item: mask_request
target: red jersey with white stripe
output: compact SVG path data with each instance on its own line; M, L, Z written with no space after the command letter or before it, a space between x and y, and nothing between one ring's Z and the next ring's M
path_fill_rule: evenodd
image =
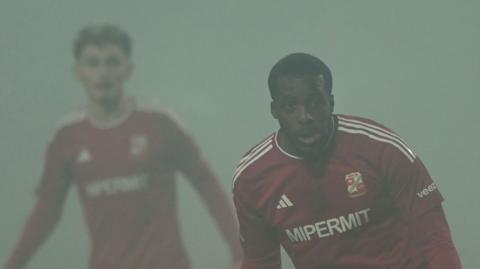
M279 147L276 132L254 147L242 158L234 175L234 198L240 225L240 230L245 257L242 269L255 269L280 268L280 245L282 245L297 269L317 269L324 268L335 269L418 268L410 254L408 222L441 203L442 197L421 161L403 140L391 130L371 120L345 115L334 115L336 125L335 138L326 157L319 161L310 161L289 154Z
M186 172L191 180L208 178L214 180L203 160L197 147L188 134L166 113L135 107L126 118L110 126L98 126L83 113L63 124L50 144L46 158L45 170L37 190L38 197L51 206L60 206L71 183L76 185L81 199L92 242L91 259L91 269L147 269L160 268L183 269L189 268L189 264L179 231L177 216L176 185L175 176L177 172ZM193 186L197 187L203 196L211 200L209 206L217 208L212 212L220 224L225 224L230 220L231 214L227 206L223 207L217 204L226 205L226 197L216 183L194 182ZM228 228L223 227L225 234Z

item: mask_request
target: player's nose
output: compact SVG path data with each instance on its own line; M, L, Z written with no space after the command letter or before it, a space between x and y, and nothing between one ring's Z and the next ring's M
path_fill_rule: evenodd
M297 120L302 123L311 121L312 120L313 120L312 114L310 112L305 106L301 105L297 107Z

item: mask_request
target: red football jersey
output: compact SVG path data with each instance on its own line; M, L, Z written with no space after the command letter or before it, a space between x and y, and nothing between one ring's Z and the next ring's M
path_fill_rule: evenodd
M176 188L175 173L184 171L187 166L198 161L201 157L198 148L192 140L167 113L135 107L128 116L109 126L97 125L83 113L63 124L50 144L46 158L46 164L42 178L37 190L38 198L59 204L72 183L76 185L82 203L92 242L91 257L91 268L100 269L141 268L145 269L162 268L189 269L188 261L179 231L177 216ZM204 195L217 199L217 203L225 203L217 189L202 189ZM215 217L225 220L227 215Z
M234 174L234 198L240 225L241 238L245 255L243 268L280 268L280 244L286 251L297 269L308 269L413 268L414 259L409 256L409 231L407 222L441 203L442 197L421 161L401 138L391 130L371 120L345 115L334 115L336 126L335 138L327 156L323 161L313 162L287 153L278 146L276 133L269 136L250 150L241 160Z

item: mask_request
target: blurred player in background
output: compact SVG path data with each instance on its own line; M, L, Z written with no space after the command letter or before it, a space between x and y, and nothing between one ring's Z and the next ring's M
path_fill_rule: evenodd
M234 198L240 225L241 238L244 251L243 269L281 269L280 244L284 247L297 269L460 269L461 265L453 243L441 203L443 199L420 159L397 134L375 121L354 116L333 114L332 76L328 67L316 57L303 53L294 53L283 58L271 69L268 81L271 97L271 113L279 123L280 129L256 145L242 158L234 175Z
M70 186L75 183L81 200L91 241L90 269L190 269L189 261L182 242L177 215L176 173L183 173L203 199L228 245L232 258L231 268L236 268L241 258L241 250L236 241L236 230L233 212L217 177L205 160L191 136L166 112L146 107L124 93L124 84L132 74L131 60L132 44L129 34L116 25L91 25L80 30L74 43L75 71L76 78L82 83L86 91L88 103L85 109L68 117L62 123L48 146L43 174L36 190L37 200L16 246L3 268L16 269L24 267L38 248L52 232L60 218L63 204Z

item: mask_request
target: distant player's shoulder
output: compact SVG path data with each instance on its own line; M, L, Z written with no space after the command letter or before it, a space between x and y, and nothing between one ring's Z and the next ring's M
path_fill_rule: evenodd
M82 107L67 113L62 117L60 119L56 124L55 130L59 131L62 130L75 126L83 122L87 119L87 111L85 107Z
M245 178L254 177L258 173L263 170L264 167L268 166L268 163L272 160L267 156L273 151L275 144L275 133L269 135L256 144L247 151L239 161L233 176L233 185L235 186L236 182L241 178Z
M146 114L159 119L164 119L178 123L181 120L178 120L178 116L170 109L162 105L158 102L153 101L137 100L136 98L135 103L136 110L140 113Z
M137 99L135 99L135 106L136 110L142 113L157 115L162 116L170 114L171 112L163 106L157 102L153 101L149 101Z
M53 129L50 129L51 133L51 141L67 139L73 133L78 129L77 127L82 125L86 121L87 117L86 108L82 107L75 110L68 112L61 117L54 125Z

